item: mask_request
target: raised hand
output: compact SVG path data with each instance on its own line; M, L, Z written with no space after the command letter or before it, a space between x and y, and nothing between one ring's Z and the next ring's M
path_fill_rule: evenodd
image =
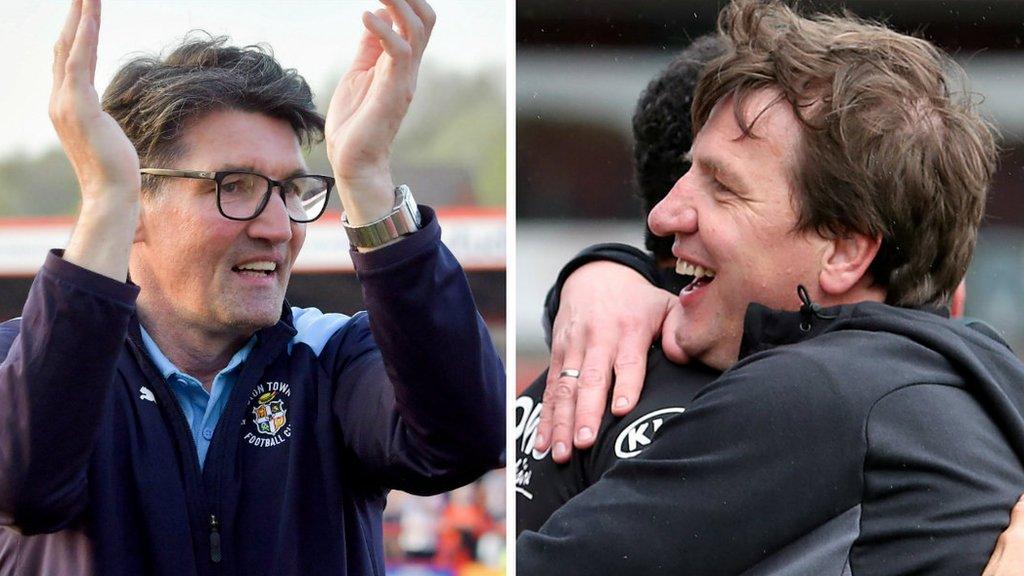
M626 415L636 404L645 378L647 353L658 333L664 331L665 352L672 361L685 362L686 358L671 335L678 324L678 314L673 313L679 302L670 293L652 285L638 273L624 266L610 262L594 262L581 267L566 280L561 292L561 302L552 330L552 354L534 449L542 453L550 447L553 459L560 463L568 461L573 447L585 449L594 443L614 377L612 412L618 416ZM566 370L577 370L579 375L562 374Z
M94 84L100 16L100 0L74 0L63 29L54 49L53 86L49 106L50 117L81 186L83 203L102 200L111 195L119 195L118 200L131 199L137 196L140 185L139 160L135 149L117 122L102 110Z
M389 165L391 146L415 91L418 69L435 20L435 13L424 0L380 0L387 8L363 14L363 23L366 28L352 66L339 82L331 100L326 120L326 145L341 197L351 223L360 224L372 221L388 213L394 204L393 186ZM397 31L392 27L397 22Z
M115 120L102 110L94 85L101 6L99 0L74 0L54 50L53 87L49 104L49 115L78 180L82 198L81 214L65 254L65 259L92 270L120 280L126 279L128 255L138 217L140 181L138 155L132 144Z

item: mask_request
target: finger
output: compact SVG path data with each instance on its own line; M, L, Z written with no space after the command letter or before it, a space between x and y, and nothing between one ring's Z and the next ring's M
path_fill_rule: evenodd
M558 374L560 369L557 369L552 366L548 370L546 378L544 391L541 404L541 409L538 419L538 426L534 438L534 447L537 452L545 452L550 446L554 400L554 393Z
M543 439L544 445L537 450L542 451L550 447L552 456L555 461L561 463L568 461L572 443L572 417L575 411L578 376L564 374L566 369L577 370L582 363L583 349L573 349L566 354L560 368L556 370L552 367L549 372L538 430L538 440Z
M99 34L101 25L101 0L85 0L85 9L94 19L95 32L96 36L95 41L95 46L91 53L91 59L89 63L90 79L90 84L95 86L95 74L97 62Z
M556 381L552 414L551 437L551 456L557 463L566 463L570 458L572 446L572 423L575 412L579 377L568 375L559 375Z
M413 51L410 44L395 31L390 23L375 14L367 12L363 17L363 22L366 27L379 40L384 52L388 54L398 66L408 66Z
M383 51L383 48L379 39L370 29L367 19L370 13L366 12L361 16L365 27L353 61L352 68L356 70L367 70L373 67ZM390 17L385 9L380 9L373 12L377 17L383 20L389 25L391 25Z
M96 0L84 0L83 11L65 67L65 78L76 83L87 83L91 86L95 71L95 58L97 46L98 30L98 23L94 9L90 11L90 6Z
M426 39L426 32L425 27L419 16L411 7L406 0L381 0L388 8L398 26L400 35L415 49L417 53L422 52Z
M646 374L646 366L647 353L651 344L647 336L638 331L632 330L623 332L619 342L616 356L613 363L614 379L614 391L612 395L612 413L617 416L625 415L637 404Z
M427 39L429 37L436 22L436 14L426 0L407 0L412 9L414 10L423 24Z
M573 440L575 447L582 449L588 448L594 443L607 400L611 379L611 370L613 359L612 351L607 346L587 346L586 355L583 361L578 386L575 412L572 416L575 420ZM556 414L555 427L560 423ZM571 421L566 425L573 426Z
M75 33L79 25L82 12L82 0L73 0L69 11L66 17L62 30L54 47L53 80L53 91L56 92L58 88L62 85L65 73L65 67L68 56L75 37Z
M559 375L565 366L565 356L570 344L573 340L570 335L576 325L570 321L564 328L560 317L556 317L553 330L552 347L552 353L545 385L545 396L538 423L538 427L535 441L538 451L543 451L549 448L552 435L553 412L555 404L554 393ZM582 356L581 352L578 356Z

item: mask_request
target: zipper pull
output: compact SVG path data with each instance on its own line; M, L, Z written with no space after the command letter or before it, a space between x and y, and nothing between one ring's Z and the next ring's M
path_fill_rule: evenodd
M210 557L212 562L217 563L221 561L221 548L220 535L218 529L218 522L215 515L211 514L210 519Z

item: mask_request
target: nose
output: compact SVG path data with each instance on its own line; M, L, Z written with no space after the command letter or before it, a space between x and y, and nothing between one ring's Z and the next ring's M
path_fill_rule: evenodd
M292 238L293 232L292 228L293 224L289 217L283 198L275 189L271 194L263 211L254 219L250 221L247 231L250 237L267 240L273 244L278 244L287 242Z
M687 173L679 179L666 196L651 211L648 217L648 225L652 232L659 236L670 236L676 234L692 234L698 232L698 215Z

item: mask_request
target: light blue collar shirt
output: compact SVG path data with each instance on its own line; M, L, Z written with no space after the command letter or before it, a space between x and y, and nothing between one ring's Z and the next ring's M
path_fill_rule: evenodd
M145 348L166 381L177 400L187 420L197 451L201 470L217 424L224 410L228 398L241 370L241 366L246 360L256 341L255 335L233 356L225 367L215 376L209 394L203 387L200 381L178 369L161 351L145 329L140 326L142 338Z

